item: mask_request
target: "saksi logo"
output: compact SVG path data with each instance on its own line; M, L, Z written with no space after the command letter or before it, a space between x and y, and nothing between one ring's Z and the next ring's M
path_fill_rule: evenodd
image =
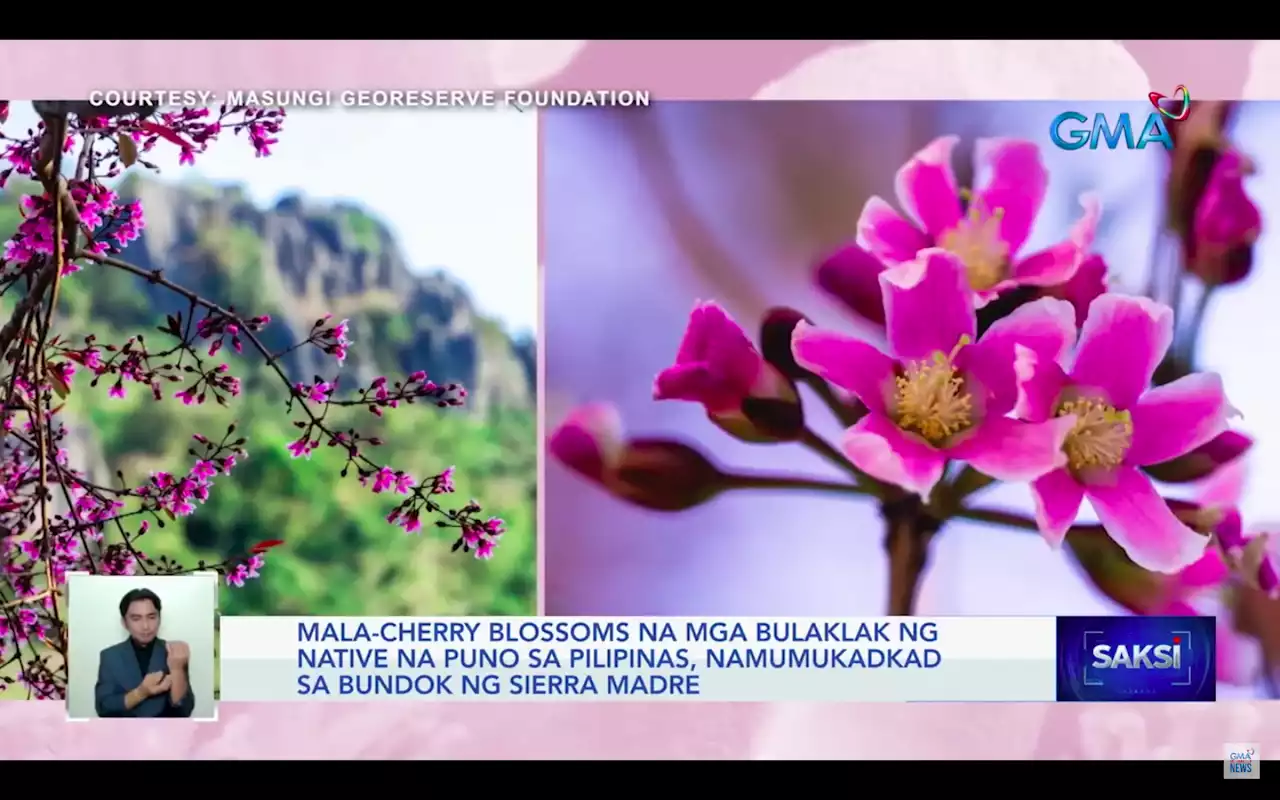
M1093 647L1092 652L1094 660L1091 666L1097 669L1182 669L1182 649L1180 637L1174 637L1172 644L1150 645L1114 645L1100 644Z

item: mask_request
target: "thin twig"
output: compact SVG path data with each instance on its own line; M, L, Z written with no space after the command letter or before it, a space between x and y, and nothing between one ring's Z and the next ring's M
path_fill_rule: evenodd
M874 496L874 491L861 485L798 477L733 473L726 477L732 489L754 489L802 491L850 495ZM962 508L955 511L948 517L988 523L1021 530L1039 531L1035 521L1013 512L992 509L972 508Z

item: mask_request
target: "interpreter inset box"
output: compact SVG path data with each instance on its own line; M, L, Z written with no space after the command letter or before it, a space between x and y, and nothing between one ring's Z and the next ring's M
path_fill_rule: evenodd
M68 575L68 671L67 714L72 721L100 718L152 719L167 718L209 721L217 719L217 705L214 695L214 643L218 585L218 573L209 571L169 576L105 576L78 572Z

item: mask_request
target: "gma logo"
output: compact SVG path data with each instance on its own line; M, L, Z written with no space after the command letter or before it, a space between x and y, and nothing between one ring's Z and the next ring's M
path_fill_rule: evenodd
M1157 645L1113 645L1102 644L1095 646L1092 651L1094 660L1091 666L1098 669L1181 669L1182 648L1180 643Z
M1095 151L1101 142L1109 150L1116 150L1123 142L1125 150L1144 149L1149 145L1158 143L1171 150L1173 142L1163 116L1158 113L1151 113L1146 119L1135 140L1134 130L1129 113L1120 113L1113 127L1104 113L1096 113L1091 122L1085 115L1073 110L1057 115L1052 122L1049 130L1051 141L1059 148L1065 150L1078 150L1086 146Z

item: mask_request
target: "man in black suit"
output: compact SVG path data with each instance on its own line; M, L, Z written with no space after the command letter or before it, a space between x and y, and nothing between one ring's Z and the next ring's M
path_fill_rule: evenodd
M149 589L134 589L124 595L119 604L122 623L129 634L129 639L101 651L97 682L95 707L99 717L132 717L137 718L190 717L194 709L194 699L190 686L187 667L190 654L187 643L158 639L161 617L161 599Z

